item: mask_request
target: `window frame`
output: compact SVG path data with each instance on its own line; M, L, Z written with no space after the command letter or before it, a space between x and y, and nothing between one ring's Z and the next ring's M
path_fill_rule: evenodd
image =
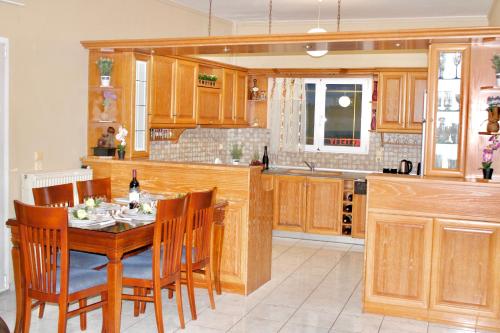
M336 78L313 78L304 80L304 85L309 84L316 84L314 124L314 143L311 145L304 144L304 150L308 152L343 153L348 154L368 154L369 150L369 131L371 118L372 104L372 92L373 78L369 77L361 77L357 78L347 77L340 77ZM362 85L362 103L361 116L360 143L360 147L352 147L328 146L324 144L325 112L326 88L326 84L358 84ZM304 121L307 122L307 116Z

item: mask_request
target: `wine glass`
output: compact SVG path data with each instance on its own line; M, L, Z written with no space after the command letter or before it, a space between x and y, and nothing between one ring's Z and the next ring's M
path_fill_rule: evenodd
M461 53L456 53L454 57L454 62L456 69L455 79L457 79L459 78L458 73L458 66L460 65L461 61Z

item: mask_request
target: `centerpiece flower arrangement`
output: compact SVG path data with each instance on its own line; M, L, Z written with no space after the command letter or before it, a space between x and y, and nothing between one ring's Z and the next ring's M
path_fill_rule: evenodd
M146 202L144 202L139 204L138 211L141 213L150 215L153 214L153 208L151 204Z
M122 126L120 126L117 134L116 135L116 139L120 141L119 145L118 146L118 156L120 160L123 160L125 156L126 138L128 134L128 131Z
M73 210L72 214L73 214L74 218L78 219L79 220L88 220L89 218L89 214L92 213L92 210L100 206L104 201L103 199L97 198L96 199L92 198L89 198L84 201L83 207Z
M498 135L492 135L489 140L487 145L483 148L482 159L482 163L483 179L491 179L493 174L494 169L491 168L493 161L493 155L494 151L500 149L500 140L498 139Z

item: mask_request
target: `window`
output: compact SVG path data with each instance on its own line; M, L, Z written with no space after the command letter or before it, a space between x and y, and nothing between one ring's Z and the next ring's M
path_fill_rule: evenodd
M367 154L369 143L369 128L371 113L372 78L336 78L334 79L305 79L306 111L306 150L340 153L346 153Z
M147 106L146 102L147 96L147 61L136 61L136 71L135 94L135 134L134 151L146 151L146 110Z

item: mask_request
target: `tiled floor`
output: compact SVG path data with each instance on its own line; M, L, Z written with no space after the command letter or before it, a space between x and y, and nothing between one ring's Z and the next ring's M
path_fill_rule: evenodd
M216 311L211 311L208 306L208 298L205 290L196 290L196 299L199 316L197 321L191 321L187 299L187 295L184 289L184 305L187 324L185 330L179 329L175 299L168 300L164 291L164 323L166 332L204 333L238 332L259 333L276 332L299 333L328 332L347 333L370 332L393 333L459 333L472 331L419 321L369 314L361 314L361 284L363 261L363 246L279 238L273 238L273 257L272 280L248 297L230 294L224 294L216 298ZM156 328L153 306L148 305L146 314L134 319L132 313L132 302L123 302L122 331L129 333L134 332L155 332ZM57 323L57 307L47 305L45 317L40 321L33 310L31 332L55 332ZM12 329L15 318L15 298L12 292L0 294L0 315ZM101 311L94 311L88 315L88 332L100 332L101 324ZM80 332L78 317L68 320L68 332Z

